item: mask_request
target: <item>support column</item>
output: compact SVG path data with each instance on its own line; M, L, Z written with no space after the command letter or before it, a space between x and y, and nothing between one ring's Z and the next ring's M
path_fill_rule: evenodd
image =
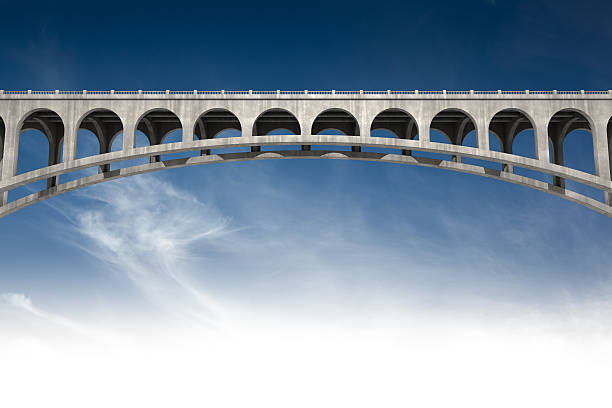
M195 127L196 123L188 119L185 119L185 120L181 122L183 123L182 128L182 143L187 144L192 144L194 140Z
M419 142L430 142L430 128L431 118L427 117L429 118L423 119L422 118L417 121L418 127L418 138Z
M75 125L72 120L68 120L64 126L63 149L63 158L62 162L66 163L75 160L76 156L77 144L77 129L75 129Z
M100 149L99 153L102 154L109 153L111 149L111 142L110 137L112 137L104 132L103 132L101 136L99 137L100 145ZM105 173L110 171L110 163L108 163L99 166L98 171L100 173Z
M514 126L509 130L505 129L504 133L501 134L502 141L501 146L502 152L512 154L512 148L514 139L518 133L516 131L516 127ZM514 166L510 164L502 164L502 171L509 173L514 173Z
M410 119L409 123L406 126L403 137L400 136L400 138L411 140L414 140L414 138L417 134L417 128L416 123L414 119ZM412 151L408 149L402 149L402 155L410 156L412 155Z
M5 133L4 150L2 162L2 171L0 176L2 180L7 180L15 176L17 171L19 139L19 130L15 128L15 123L12 121L5 121ZM0 205L4 205L8 203L8 191L0 192Z
M551 140L553 140L552 150L553 152L553 157L552 157L554 164L562 166L564 165L564 161L563 140L565 135L558 134L556 135L551 135ZM553 184L558 187L565 188L565 179L561 177L557 176L553 176Z
M594 128L592 131L593 137L594 158L595 168L595 174L607 180L611 180L610 167L610 162L608 142L607 131L607 121L599 120L601 121L595 121ZM610 205L610 192L604 192L605 200L606 204Z
M477 145L478 149L489 151L489 131L488 124L487 115L481 113L476 119L476 124L475 122L477 137Z
M51 166L60 163L60 141L61 141L57 135L52 135L49 139L49 150L48 165ZM47 179L47 189L58 186L59 176L54 176Z
M124 127L123 134L123 144L122 149L125 154L134 149L135 145L135 128L136 124L130 121L131 122L126 122Z
M544 161L542 162L550 163L549 151L548 132L548 123L540 119L536 119L536 125L535 123L534 133L535 151L537 160Z

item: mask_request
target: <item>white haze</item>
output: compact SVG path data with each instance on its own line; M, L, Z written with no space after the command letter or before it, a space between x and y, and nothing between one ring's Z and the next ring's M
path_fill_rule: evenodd
M327 294L343 292L328 289L319 306L309 313L256 307L257 300L247 304L221 291L206 289L205 281L196 275L210 252L254 254L279 243L253 242L221 211L154 178L136 178L120 185L110 183L88 197L96 203L90 208L64 212L81 236L74 242L135 287L160 318L141 321L132 316L106 323L93 317L88 322L46 310L23 293L4 293L0 307L0 405L8 407L107 407L111 406L182 407L407 407L520 407L609 407L612 403L608 385L612 374L612 342L609 301L569 302L558 312L542 312L529 307L516 307L509 313L492 299L477 305L489 311L428 310L423 307L408 310L389 300L384 290L374 299L342 305L343 294L335 300ZM283 252L274 262L288 268L292 258L301 252L284 236ZM317 279L316 291L343 283L332 280L322 283ZM317 268L319 261L303 258L307 268Z

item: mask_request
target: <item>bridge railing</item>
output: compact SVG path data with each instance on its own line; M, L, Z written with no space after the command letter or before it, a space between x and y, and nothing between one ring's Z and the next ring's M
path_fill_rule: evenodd
M274 91L262 90L188 90L175 91L169 90L96 90L92 91L84 90L79 91L75 90L0 90L0 95L608 95L612 97L612 90L568 90L564 91L552 90L509 90L505 91L501 90L387 90L383 91L373 90L286 90L278 90Z
M586 95L612 96L612 90L598 90L588 91L584 90L574 91L544 90L516 90L506 91L498 90L494 91L462 90L387 90L383 91L371 90L361 90L357 91L349 90L291 90L287 91L279 90L274 91L256 90L241 91L237 90L201 91L200 90L186 91L157 90L117 91L113 90L75 91L64 91L60 90L50 91L38 91L0 90L0 96L5 95L154 95L158 96L165 95L296 95L350 95L354 96L361 95L444 95L479 96L485 95L490 96L497 95L501 96L506 95L518 96L535 95L571 95L575 96Z

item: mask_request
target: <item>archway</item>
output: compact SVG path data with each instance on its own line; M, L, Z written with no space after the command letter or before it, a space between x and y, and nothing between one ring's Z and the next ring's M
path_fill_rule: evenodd
M301 135L301 127L296 117L290 112L284 109L275 108L266 111L259 116L254 123L252 135L254 136L273 135L284 135L286 134ZM295 146L287 146L280 149L281 150L296 150ZM260 151L262 150L260 146L253 146L250 151ZM269 150L279 150L278 146ZM304 145L303 149L308 149L308 147Z
M360 127L355 117L350 113L341 109L333 108L321 112L315 119L311 127L311 135L335 135L360 136ZM350 150L358 152L362 150L360 146L352 146Z
M62 120L56 112L46 109L42 109L29 113L23 121L19 130L18 146L17 169L17 174L20 174L57 164L61 161L62 153L62 145L64 134L64 125ZM20 189L15 190L10 194L19 196L25 194L32 193L32 189L42 190L46 188L55 187L58 183L58 176L47 178L45 187L45 182L39 183L33 183L25 188L28 191L17 191Z
M197 119L194 131L194 140L200 140L218 138L241 137L242 127L240 122L236 115L226 109L217 108L208 111L203 114ZM223 149L213 149L215 150L206 149L200 151L200 155L231 153L248 151L251 149L245 148L227 148Z
M439 143L446 143L458 145L462 145L464 138L471 132L475 131L476 127L472 118L462 111L458 109L449 108L441 111L432 120L430 126L430 142ZM422 152L418 152L417 156L422 157L427 157L439 160L448 160L461 161L461 157L455 155L451 156L444 154Z
M403 139L418 140L418 126L415 119L408 113L400 109L390 108L379 113L374 119L370 128L370 137L387 137ZM398 153L406 155L411 155L411 150L402 150L397 152ZM369 149L364 150L368 151Z
M551 161L556 164L564 166L595 175L595 169L593 143L593 138L591 132L591 126L590 122L583 113L575 110L563 109L555 114L548 123L548 134L551 145ZM553 181L555 185L563 188L570 187L573 191L577 186L579 190L583 190L584 186L572 182L556 176Z
M171 143L176 141L176 139L182 140L182 125L177 115L167 109L160 108L149 111L138 121L136 128L136 132L142 132L147 138L151 146L166 143ZM158 154L150 158L150 162L158 162L162 159Z
M122 137L123 127L121 120L117 114L107 109L98 109L87 114L78 125L77 134L77 145L76 158L83 158L98 154L110 153L112 144L120 136ZM105 172L110 170L110 165L106 164L99 167L99 172Z

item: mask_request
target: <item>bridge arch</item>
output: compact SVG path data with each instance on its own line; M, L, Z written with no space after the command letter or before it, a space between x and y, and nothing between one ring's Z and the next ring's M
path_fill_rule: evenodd
M212 108L199 115L196 121L194 132L194 137L198 140L211 139L216 137L223 132L230 129L242 132L242 125L238 117L234 113L227 109L223 108Z
M258 116L253 125L252 134L254 136L263 136L277 130L286 130L295 135L301 134L301 128L297 117L289 110L281 108L272 108L263 112Z
M80 131L85 130L91 132L97 138L99 145L99 154L110 153L112 144L117 136L123 131L123 124L119 116L112 110L104 108L96 108L90 110L80 117L77 123L77 151L76 158L87 157L79 154L79 140L82 135Z
M512 154L514 141L517 135L526 130L534 130L534 122L528 113L520 109L514 108L507 108L496 113L490 120L488 128L489 132L495 136L500 144L502 152ZM535 155L535 133L533 139L534 153Z
M150 145L162 144L166 136L171 132L182 128L182 123L177 114L166 108L152 108L140 115L136 122L135 128L135 132L140 131L145 135L149 141Z
M413 116L405 110L398 108L388 108L377 114L372 121L370 127L370 132L381 129L388 131L400 139L407 139L414 140L418 138L418 124Z
M460 108L447 108L437 113L430 122L430 130L434 130L439 132L447 138L449 144L462 145L464 137L472 131L476 130L476 122L470 113ZM431 141L435 142L438 141L430 137Z
M558 165L572 168L592 174L595 174L595 169L593 123L592 119L583 111L573 108L571 109L562 109L556 112L550 119L548 123L548 134L551 145L551 162ZM560 177L554 177L554 184L565 189L566 181ZM566 147L569 143L576 150L582 150L583 157L578 157ZM590 136L583 135L588 132ZM589 159L583 159L588 155Z
M145 135L151 146L172 142L166 140L171 133L179 138L174 142L182 140L182 135L183 125L177 114L166 108L153 108L143 114L136 123L135 133L140 132ZM158 154L150 158L151 162L158 162L162 159Z
M360 136L360 126L357 120L353 114L346 110L338 108L331 108L323 111L317 115L311 126L311 134L316 135L327 130L336 130L348 136Z
M50 109L44 108L32 110L23 116L18 123L18 135L17 174L30 171L31 167L42 168L46 166L51 166L60 163L62 152L62 146L65 130L64 121L58 113ZM28 138L30 132L38 133L44 135L48 143L47 158L33 157L24 150L27 143L24 143L24 136ZM47 188L53 187L57 185L58 181L58 177L52 177L47 180ZM29 163L33 158L36 164Z

